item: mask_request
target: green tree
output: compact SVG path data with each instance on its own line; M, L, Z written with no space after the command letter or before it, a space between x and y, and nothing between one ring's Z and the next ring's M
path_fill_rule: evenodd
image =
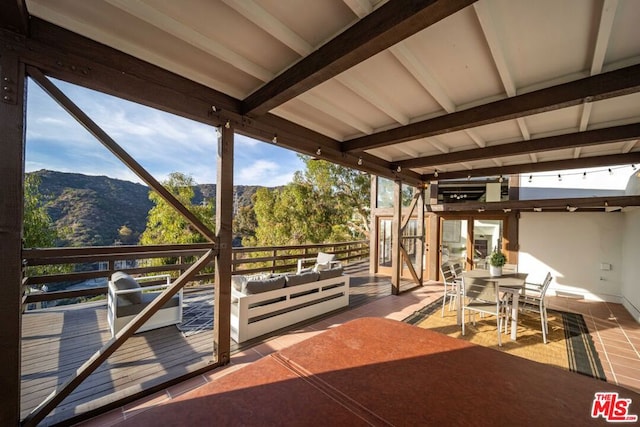
M311 159L303 156L306 170L295 174L293 182L281 188L273 190L261 189L256 193L254 207L257 224L254 240L252 239L246 243L262 246L277 245L296 245L300 244L344 241L368 236L369 208L369 176L325 161Z
M149 212L146 227L140 238L140 243L144 245L163 244L181 244L205 242L206 240L186 219L154 191L150 191L149 198L155 205ZM194 189L196 184L192 178L179 172L173 172L163 184L176 198L179 202L188 209L208 227L213 230L215 229L215 209L212 201L199 206L192 203L195 193Z
M26 174L24 181L24 201L23 224L23 247L28 248L39 248L54 247L58 241L62 238L59 233L47 212L46 207L47 197L42 194L39 189L40 183L40 177L35 174ZM36 276L68 272L72 271L71 265L52 265L50 266L29 266L25 272L25 276Z
M26 174L24 182L23 244L24 248L39 248L54 247L59 235L51 219L46 210L46 198L41 194L39 189L40 183L40 177L34 174Z

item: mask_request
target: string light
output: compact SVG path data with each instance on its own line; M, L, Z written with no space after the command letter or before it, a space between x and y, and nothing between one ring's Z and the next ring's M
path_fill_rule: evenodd
M438 178L436 177L438 177L438 173L437 168L434 172L434 177Z
M225 128L229 129L230 127L230 122L228 119L225 124Z
M316 155L319 156L321 156L322 152L321 147L318 147L316 151Z
M500 174L498 181L500 182L498 183L502 183L504 180L503 176L501 175Z
M272 142L275 144L277 144L278 141L277 134L274 134L273 139L272 137Z
M562 181L562 177L561 174L558 174L558 181Z
M401 166L399 164L396 169L398 171L396 172L401 172L402 170Z
M359 157L357 163L358 165L362 165L363 164L363 160L362 157Z
M591 176L594 175L606 173L608 175L615 176L617 170L623 170L631 167L632 172L635 172L639 169L637 165L633 164L625 165L626 166L610 167L605 169L601 169L578 172L564 172L561 174L554 173L544 174L536 174L534 178L547 178L554 177L559 180L561 180L567 177L578 176L582 176L582 179L587 179L587 175ZM528 182L531 183L534 177L533 175L529 175Z

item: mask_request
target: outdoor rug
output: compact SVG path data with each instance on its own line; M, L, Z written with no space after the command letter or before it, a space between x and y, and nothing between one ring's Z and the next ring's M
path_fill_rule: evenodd
M183 336L187 337L205 331L209 331L213 329L213 297L211 293L197 293L192 295L184 295L183 300L183 318L181 323L176 325L178 329L182 332Z
M456 324L456 309L449 311L447 305L442 318L442 297L424 307L405 319L404 322L445 334L452 337L462 339L517 356L558 367L598 379L606 380L603 368L582 315L562 311L548 310L549 332L546 345L542 341L540 318L537 314L520 313L518 321L517 341L511 341L508 335L502 334L502 347L498 346L495 316L487 316L482 318L476 313L474 326L468 315L463 337L460 326Z

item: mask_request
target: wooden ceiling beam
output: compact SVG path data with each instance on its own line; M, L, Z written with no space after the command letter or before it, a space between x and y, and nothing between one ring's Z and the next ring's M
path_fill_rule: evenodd
M25 0L0 0L0 27L21 35L27 35L29 31L29 15L27 9Z
M610 196L554 199L522 200L517 200L498 202L473 202L449 203L427 206L427 209L432 212L462 212L481 211L488 212L510 210L530 210L537 209L557 211L567 211L567 206L576 207L579 211L583 210L604 212L607 207L617 207L640 206L640 196L634 195L630 196Z
M342 148L346 152L358 152L422 138L458 131L526 116L552 111L577 105L625 95L640 91L640 64L628 67L508 98L400 127L345 141Z
M633 124L553 136L523 141L515 143L501 144L483 148L466 150L431 156L414 158L395 163L403 168L415 168L436 166L462 162L497 158L550 151L610 143L640 138L640 123Z
M246 98L243 103L243 113L254 116L261 115L295 97L324 82L412 35L472 4L477 0L393 0L367 15L343 32L313 52Z
M432 174L425 174L421 176L422 180L426 182L436 180L460 179L471 177L483 177L492 176L518 174L587 168L640 163L640 152L632 152L632 153L603 156L596 156L574 159L543 162L514 165L500 167L482 168L467 170L461 170L445 172L439 172L437 177Z

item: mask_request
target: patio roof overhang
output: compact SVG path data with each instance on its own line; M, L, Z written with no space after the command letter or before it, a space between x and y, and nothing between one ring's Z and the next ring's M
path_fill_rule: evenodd
M0 21L0 125L7 142L3 150L4 200L0 226L0 251L5 257L4 283L20 283L21 155L24 127L22 78L25 69L84 86L222 128L222 150L230 154L219 171L225 198L217 198L223 206L231 206L233 131L359 170L424 188L438 174L438 179L514 174L557 169L640 163L640 40L637 36L640 3L632 0L572 1L426 0L330 0L319 2L281 2L266 0L192 0L180 2L141 0L96 0L92 2L29 0L1 0ZM18 287L8 286L1 293L5 342L19 343ZM637 195L625 198L589 199L579 209L640 205ZM20 371L19 349L13 348L2 360L12 374ZM25 424L35 424L55 403L51 398ZM13 394L3 415L14 416L20 403ZM221 228L229 238L231 213L227 208ZM230 257L223 259L225 278L217 283L230 282ZM495 209L519 208L514 202L492 204ZM562 209L563 201L554 200L544 207ZM475 205L458 204L450 209L476 209ZM229 250L230 239L219 244ZM228 343L228 335L217 342Z
M215 125L231 121L237 132L314 156L319 147L324 159L420 187L434 178L436 170L440 179L524 173L562 168L577 168L639 162L640 148L640 41L633 36L640 6L632 1L581 2L407 1L342 1L290 4L228 0L182 4L104 0L85 4L32 0L5 5L2 23L4 45L49 75Z

